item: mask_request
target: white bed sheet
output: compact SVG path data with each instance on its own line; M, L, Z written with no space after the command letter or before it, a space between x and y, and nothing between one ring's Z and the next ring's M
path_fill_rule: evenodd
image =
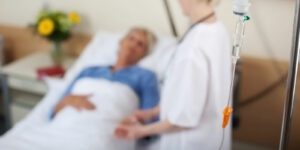
M51 122L49 119L49 115L53 107L61 95L60 87L53 89L43 100L29 116L2 137L0 139L0 149L7 150L42 150L55 150L59 149L64 150L132 150L135 146L135 142L115 138L113 134L115 128L121 119L133 112L138 107L138 99L134 92L128 87L121 84L103 80L87 79L82 79L75 86L73 93L86 94L94 94L90 97L90 101L96 105L96 109L91 111L83 110L79 112L75 109L71 107L64 108Z

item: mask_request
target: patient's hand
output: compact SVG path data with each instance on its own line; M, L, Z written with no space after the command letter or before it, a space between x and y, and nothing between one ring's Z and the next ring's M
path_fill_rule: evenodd
M94 103L93 105L88 99L91 96L89 95L67 95L69 96L65 96L57 105L54 113L56 114L60 112L62 110L67 106L71 106L77 109L78 110L86 109L87 110L91 110L95 109Z
M142 124L152 119L157 117L159 114L159 106L156 107L151 109L145 110L138 110L136 111L132 114L124 119L123 120L121 123L122 124L128 124L129 122L134 123L140 123Z
M134 124L138 123L142 124L147 121L150 117L148 113L149 112L143 111L137 110L139 111L135 111L134 113L127 117L123 119L120 123L122 126L122 124L125 125Z

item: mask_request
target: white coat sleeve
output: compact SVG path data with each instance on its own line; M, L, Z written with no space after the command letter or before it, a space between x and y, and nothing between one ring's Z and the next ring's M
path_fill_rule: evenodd
M203 113L207 100L208 84L209 80L208 71L208 64L207 60L203 57L199 58L199 54L198 56L191 56L175 63L174 67L169 77L169 84L167 88L169 94L164 98L167 98L169 103L171 103L167 112L167 119L171 124L176 125L181 127L190 128L196 127L200 122L201 116Z

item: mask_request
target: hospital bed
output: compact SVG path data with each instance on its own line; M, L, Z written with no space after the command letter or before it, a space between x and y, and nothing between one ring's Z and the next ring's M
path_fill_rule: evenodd
M10 130L4 136L0 137L0 149L10 149L14 150L25 149L29 149L33 150L38 149L102 149L108 149L112 150L117 149L133 149L135 143L133 142L119 140L114 138L112 134L114 128L106 129L110 131L100 136L104 138L97 138L98 141L101 146L87 147L89 142L95 140L90 137L80 138L74 138L75 134L71 132L77 132L77 130L73 131L62 131L54 129L44 130L50 122L49 121L49 114L66 88L81 70L87 67L97 65L111 65L116 61L118 44L120 39L125 33L114 33L103 31L96 33L91 42L87 46L76 62L74 64L66 73L64 79L58 79L44 78L49 90L47 94L28 116ZM157 75L160 81L163 77L164 71L171 57L174 47L176 44L176 39L171 37L162 36L158 36L158 42L154 49L153 53L142 60L138 65L144 68L154 71ZM111 127L116 126L116 122L112 122L108 120L102 124ZM120 108L120 110L131 110L136 109L136 106L117 105L119 106L128 107L127 109ZM79 125L86 125L83 123ZM91 129L89 132L93 132Z

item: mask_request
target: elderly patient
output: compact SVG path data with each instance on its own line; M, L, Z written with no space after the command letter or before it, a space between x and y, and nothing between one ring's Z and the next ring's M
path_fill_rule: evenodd
M78 81L87 78L100 79L118 83L125 85L131 88L138 97L140 101L139 102L139 109L144 110L149 109L154 107L158 104L159 98L159 94L157 81L156 77L154 73L148 70L142 68L136 65L139 61L150 53L152 47L156 41L155 35L145 29L141 28L132 28L127 34L119 43L119 50L117 62L112 66L98 66L85 68L72 82L62 97L62 98L56 106L52 114L52 118L55 118L64 108L68 107L72 107L78 110L91 110L96 109L96 105L89 100L89 98L93 93L85 95L77 94L72 94L71 92Z
M155 43L155 38L151 33L144 29L140 28L134 28L119 42L119 50L117 62L111 66L96 66L83 69L71 83L57 103L54 104L51 112L49 112L52 116L51 120L46 122L27 125L26 124L14 129L3 137L0 137L0 149L11 150L27 149L34 150L51 150L55 149L78 150L86 149L91 150L129 150L134 149L134 143L118 139L113 136L115 128L122 119L133 112L137 109L147 110L157 105L159 100L159 95L156 76L153 72L142 68L136 65L138 61L150 53L151 46ZM22 130L22 126L26 126L26 130Z

